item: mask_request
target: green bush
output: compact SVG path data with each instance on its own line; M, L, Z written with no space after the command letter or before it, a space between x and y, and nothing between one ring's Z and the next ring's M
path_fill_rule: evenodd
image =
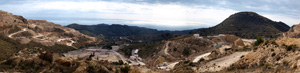
M257 40L254 45L257 46L264 42L263 38L259 37L258 36Z
M288 51L292 51L290 50L295 51L296 49L297 47L298 49L297 45L293 45L295 44L291 45L290 45L286 47L287 52Z
M238 69L233 65L229 66L231 67L226 68L228 72L229 71L232 71L236 69Z
M190 55L190 50L188 48L184 48L183 53L182 51L183 55L187 56Z
M44 53L40 53L42 54L38 57L41 59L49 62L52 63L53 57L52 53L48 52Z
M176 50L177 52L177 48L173 48L174 53Z
M113 62L113 64L118 65L123 65L125 63L121 60L117 61L119 62Z
M121 72L124 73L129 73L130 69L130 66L126 65L126 66L120 68Z
M274 41L273 40L271 44L278 46L278 44Z

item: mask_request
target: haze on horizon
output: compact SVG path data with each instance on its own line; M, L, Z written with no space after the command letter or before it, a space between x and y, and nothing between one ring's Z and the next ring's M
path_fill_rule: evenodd
M57 24L66 25L73 23L88 25L98 24L102 23L111 24L124 24L134 26L138 26L157 29L162 30L180 30L193 29L207 27L211 27L220 23L232 14L242 11L250 11L255 12L268 18L275 21L281 21L291 26L300 23L300 7L299 9L300 3L295 0L275 0L277 1L269 0L228 0L188 0L190 1L182 0L0 0L0 10L7 11L17 15L21 15L28 19L48 20Z

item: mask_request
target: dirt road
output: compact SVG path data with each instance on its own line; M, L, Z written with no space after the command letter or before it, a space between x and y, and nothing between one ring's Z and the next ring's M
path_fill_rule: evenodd
M197 56L192 62L196 63L197 62L202 58L211 54L211 52L210 52L208 53L207 53Z
M198 70L196 71L201 72L214 72L219 71L227 67L228 67L232 64L236 62L240 59L240 57L249 53L250 52L236 52L232 54L228 56L227 56L211 61L207 63L205 64L207 65L200 66Z
M171 56L168 52L169 46L169 42L171 41L167 41L166 45L164 46L166 46L164 50L164 53L167 55Z

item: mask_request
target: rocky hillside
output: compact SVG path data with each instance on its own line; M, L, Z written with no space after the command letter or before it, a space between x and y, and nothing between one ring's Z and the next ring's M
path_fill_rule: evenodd
M296 24L292 26L289 30L289 31L283 34L284 37L296 38L300 38L300 24Z
M0 71L3 72L7 72L12 73L17 72L36 73L141 73L142 70L140 70L136 67L132 67L127 64L125 64L122 62L118 62L98 61L86 59L73 59L68 57L64 57L64 56L58 53L46 52L45 49L41 48L27 48L19 51L11 57L9 59L2 61L1 59L0 64Z
M244 72L253 72L257 73L261 72L268 73L279 73L286 72L284 73L291 72L299 72L300 70L299 65L300 67L300 60L299 62L300 56L299 50L300 51L299 45L293 45L298 43L291 43L291 40L283 39L280 40L273 41L275 40L273 40L264 42L264 43L259 46L255 48L248 54L243 57L237 62L235 63L231 66L226 69L227 71ZM290 43L291 45L286 45L286 43ZM299 39L298 40L294 40L294 41L298 41Z
M79 32L73 29L65 27L62 26L45 20L31 20L23 18L22 16L14 15L10 13L2 11L0 11L0 26L1 30L0 30L3 34L11 39L15 40L22 44L27 44L33 41L37 43L39 43L46 46L53 46L56 44L60 44L74 47L78 47L97 41L94 37L92 37L82 34Z
M269 19L258 14L254 12L240 12L232 15L219 24L213 27L200 29L194 33L198 33L201 35L207 35L226 34L231 34L244 38L257 38L258 36L262 36L268 38L274 38L279 36L281 34L279 33L285 32L289 30L289 26L282 22L276 22Z

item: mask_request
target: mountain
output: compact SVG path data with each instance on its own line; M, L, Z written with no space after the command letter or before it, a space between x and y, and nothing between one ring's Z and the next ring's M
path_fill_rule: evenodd
M285 37L296 38L300 38L300 24L295 24L297 25L293 25L289 30L290 31L288 31L282 35Z
M274 38L281 34L279 33L285 32L289 30L289 26L282 22L276 22L269 19L258 14L254 12L239 12L232 15L219 24L213 27L207 28L203 28L193 33L198 33L201 35L207 35L226 34L233 34L240 37L245 38L257 38L258 36L262 36L268 38Z
M109 25L107 24L89 25L85 25L75 24L76 23L65 26L71 28L72 28L77 30L83 33L92 34L90 33L97 35L102 35L108 37L118 37L123 36L140 35L150 35L166 33L178 33L187 34L192 30L178 31L161 31L154 29L147 28L143 27L132 26L116 24Z

